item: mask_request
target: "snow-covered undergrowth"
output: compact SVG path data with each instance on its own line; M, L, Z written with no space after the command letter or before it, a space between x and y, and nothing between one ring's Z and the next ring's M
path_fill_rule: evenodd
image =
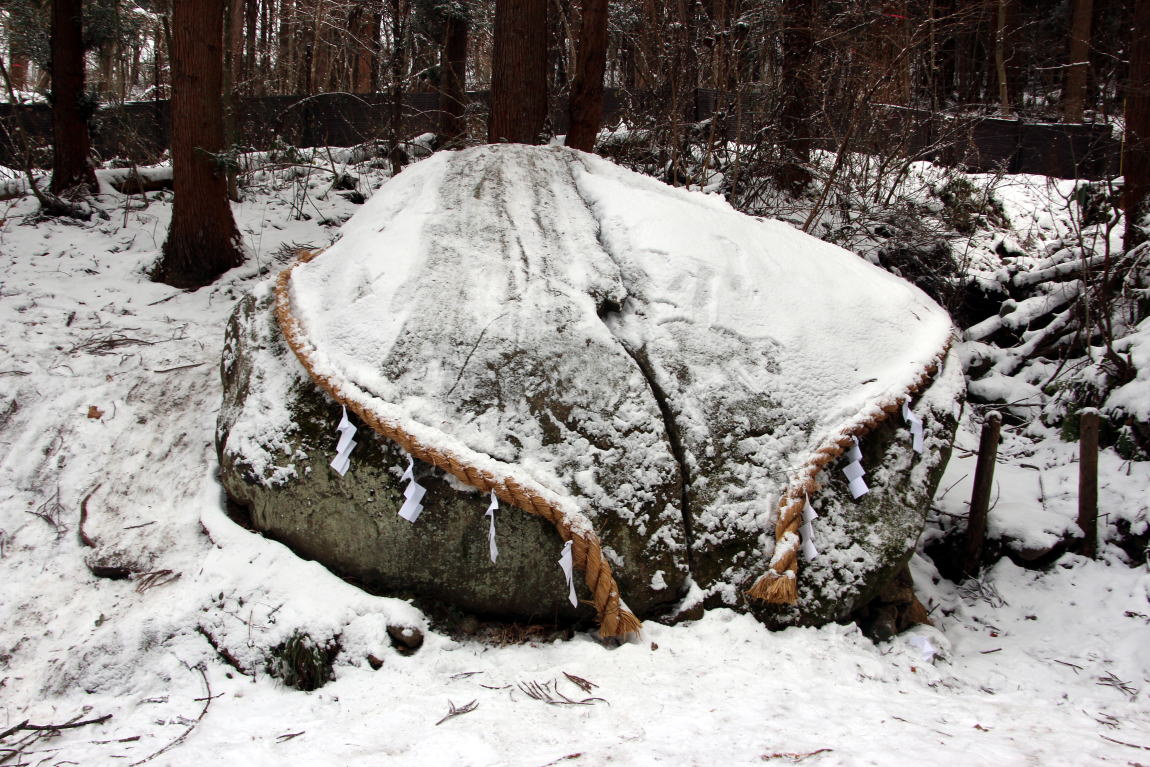
M852 625L769 633L750 618L719 610L673 628L648 624L640 642L609 649L585 635L504 646L440 634L407 602L368 595L273 542L242 529L225 515L211 440L219 399L218 364L226 315L285 242L324 245L355 206L333 192L321 200L331 174L283 169L253 176L247 199L234 209L253 258L212 287L187 295L150 282L142 274L162 244L170 208L161 198L138 210L121 197L104 197L108 220L31 222L32 200L9 203L0 234L0 734L14 726L109 718L48 737L43 731L17 730L0 738L1 764L135 764L167 748L149 764L653 764L791 763L842 765L948 763L960 756L966 764L1133 764L1150 762L1150 573L1107 539L1097 562L1066 555L1047 572L1025 571L1005 560L965 587L941 579L923 555L911 562L920 596L937 625L875 646ZM991 518L992 533L1039 538L1071 528L1075 504L1075 448L1036 423L1007 429ZM231 660L249 669L297 632L338 643L334 681L311 694L290 689L264 671L245 677L215 651L208 638L244 652ZM1108 450L1101 458L1100 504L1110 530L1117 516L1145 523L1150 477L1145 463L1125 462ZM936 505L941 527L965 513L978 428L968 415ZM401 655L388 640L388 625L420 628L427 638L418 653ZM121 580L94 576L100 566L135 572ZM1018 178L1010 183L1035 190L1038 180ZM564 674L597 684L585 691ZM352 169L370 183L369 168Z

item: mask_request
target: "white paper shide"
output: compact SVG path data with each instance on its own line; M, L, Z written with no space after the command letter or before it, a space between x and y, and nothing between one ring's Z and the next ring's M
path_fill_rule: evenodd
M426 492L425 488L416 481L414 475L414 459L409 455L407 467L400 480L409 482L404 491L405 501L399 512L400 517L412 523L416 522L423 509L421 502Z
M337 428L339 435L336 450L336 455L330 463L331 468L341 476L345 475L350 466L350 454L356 445L353 437L358 429L348 420L346 407L343 407L341 420Z

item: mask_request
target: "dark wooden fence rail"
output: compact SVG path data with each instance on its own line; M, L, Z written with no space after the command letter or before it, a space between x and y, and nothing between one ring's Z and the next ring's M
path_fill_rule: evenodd
M1097 124L1044 124L973 116L959 117L897 106L868 110L869 130L853 131L857 141L852 150L878 152L890 151L892 142L900 142L900 153L979 171L999 170L1094 180L1111 178L1119 174L1120 145L1109 126ZM278 144L302 147L355 145L387 136L393 110L389 95L332 93L307 97L285 96L242 99L237 109L238 145L255 150L271 149ZM101 158L119 157L142 163L155 161L168 146L168 102L153 101L101 107L91 119L94 149ZM700 88L684 106L683 118L691 122L715 118L722 135L752 142L762 126L771 124L772 106L765 94L750 91L729 99L715 91ZM0 103L0 164L18 166L29 147L33 164L43 167L51 160L47 142L51 134L50 110L43 104L19 106ZM402 133L408 137L434 131L438 123L438 93L416 93L405 96L402 106ZM605 96L605 123L610 124L629 112L640 113L645 103L660 100L659 94L633 94L609 88ZM848 127L842 117L827 127L821 144L830 149L838 148L834 137L845 135ZM476 120L482 120L487 108L487 92L469 93ZM557 102L551 117L556 132L565 130L565 107ZM14 137L21 132L28 137L23 148Z

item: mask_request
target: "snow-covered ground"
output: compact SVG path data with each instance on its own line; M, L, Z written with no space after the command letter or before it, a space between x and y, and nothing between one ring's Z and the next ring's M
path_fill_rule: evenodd
M1150 764L1150 567L1130 565L1110 542L1095 562L1067 554L1047 572L1026 571L1004 560L964 588L941 579L925 556L912 561L918 592L937 624L876 646L852 625L768 632L748 617L722 610L674 627L646 624L641 641L611 649L585 635L508 644L453 638L428 628L425 617L405 601L371 596L229 520L214 475L213 429L220 396L217 368L226 318L234 302L276 259L281 244L326 245L355 206L333 194L318 200L330 180L322 174L289 181L282 170L255 183L235 212L253 258L212 287L188 294L149 282L142 274L163 241L171 206L161 199L138 211L121 198L104 198L109 220L28 223L34 201L9 202L0 230L0 731L28 721L40 725L108 718L49 736L24 729L1 738L0 764L427 764L431 765L726 764ZM1000 460L991 530L1038 537L1071 528L1075 509L1075 447L1034 425L1007 433ZM245 667L298 630L341 641L335 680L313 693L298 692L262 672L246 677L220 657L208 636ZM1102 512L1146 520L1150 469L1106 453L1100 462ZM936 506L941 520L966 512L978 429L967 415ZM388 640L387 625L420 627L427 640L412 656L398 653ZM96 578L88 565L125 566L140 574L126 580ZM474 709L444 720L451 706ZM597 685L584 691L567 674Z

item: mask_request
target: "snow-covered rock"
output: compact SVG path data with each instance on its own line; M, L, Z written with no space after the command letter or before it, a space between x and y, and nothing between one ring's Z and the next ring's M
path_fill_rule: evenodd
M925 453L918 455L897 412L862 439L869 493L854 501L837 462L820 473L812 540L820 556L802 561L797 607L753 606L744 592L766 569L774 550L778 500L816 450L844 432L884 417L880 405L903 398L920 373L945 350L953 329L945 312L916 288L848 253L777 222L744 217L715 197L678 190L574 150L503 145L435 155L387 183L343 229L342 238L320 257L296 269L289 284L291 306L319 371L355 397L359 406L492 475L511 476L555 499L575 526L595 530L628 605L640 617L664 614L697 585L708 603L753 610L769 623L824 622L846 616L874 595L911 554L948 452L964 385L953 355L911 406L926 426ZM498 564L488 561L486 498L428 466L416 465L426 508L415 525L397 517L407 459L360 422L349 473L341 477L330 468L342 409L314 386L277 331L267 282L232 316L223 363L225 397L217 436L224 484L233 499L250 508L254 526L375 589L447 602L470 612L529 619L574 617L557 563L562 542L549 523L506 506L497 513Z

